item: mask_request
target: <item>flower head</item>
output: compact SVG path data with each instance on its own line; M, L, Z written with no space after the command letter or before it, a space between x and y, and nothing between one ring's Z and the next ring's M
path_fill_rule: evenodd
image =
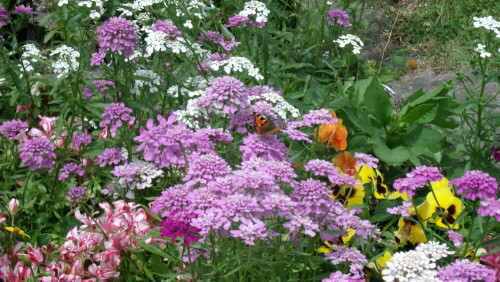
M58 179L60 181L65 181L69 176L69 175L73 173L77 175L82 176L85 174L85 171L82 164L70 163L66 163L68 164L64 164L62 168L60 169L60 173Z
M22 4L20 5L16 5L13 10L12 12L15 13L25 14L29 14L34 15L38 13L34 11L33 11L32 7L23 5Z
M356 165L357 167L361 167L364 165L376 169L378 165L379 159L376 158L369 154L361 153L355 153L354 157L357 161Z
M75 206L82 202L86 199L86 195L87 187L74 187L69 190L67 194L67 199L69 203L71 206Z
M178 210L169 214L166 219L163 220L161 224L165 228L161 228L160 231L163 237L170 237L172 242L176 242L177 237L184 237L183 245L188 245L194 242L198 242L199 238L195 235L200 231L198 228L191 226L190 221L195 217L195 213L185 210Z
M113 147L111 148L106 148L103 153L97 156L98 159L100 163L100 167L104 167L107 165L116 165L121 163L122 162L126 162L127 160L124 155L124 152L119 148Z
M437 276L441 281L446 282L456 282L479 281L492 282L496 281L495 271L481 264L476 262L472 262L466 259L461 259L463 260L458 260L444 267L439 269Z
M5 137L9 137L13 139L17 139L18 134L27 130L28 129L28 125L27 123L20 120L14 120L10 121L6 121L1 124L0 125L0 134L4 135Z
M126 107L124 103L112 103L105 108L105 112L102 115L103 119L98 126L103 127L110 126L110 131L112 135L117 132L118 128L122 126L122 121L132 123L135 121L135 117L131 116L132 109Z
M33 171L45 168L51 168L56 162L52 159L57 156L54 152L54 144L45 138L39 137L30 140L23 144L23 145L20 149L21 154L20 155L21 161Z
M340 26L347 27L349 26L349 16L346 11L345 11L341 9L332 9L327 12L327 17L326 15L325 19L328 20L328 25L332 26L336 24L339 24Z
M347 35L342 35L336 40L333 41L337 43L338 43L341 48L343 48L347 45L351 45L353 49L353 54L359 54L364 44L359 37L349 34L345 34Z
M480 202L481 206L479 207L477 211L480 215L484 217L486 216L490 216L495 218L497 222L500 222L500 197L499 199L491 198L484 199L486 200Z
M113 52L120 51L126 56L130 56L134 53L133 49L137 49L138 47L136 41L138 37L135 33L135 29L132 23L128 20L124 18L118 17L112 17L107 20L100 26L96 30L97 38L99 42L100 53L104 53L109 50Z
M249 160L253 158L261 158L265 160L276 160L280 161L285 159L287 151L287 146L278 139L276 135L272 134L265 136L261 136L258 134L248 134L243 140L244 145L240 146L240 149L243 153L243 160L245 161Z
M492 177L487 173L477 170L467 172L461 177L450 182L457 187L457 194L464 194L465 199L475 200L478 198L496 198L498 191L498 184L495 178Z
M183 33L177 29L177 28L171 20L165 19L167 20L159 20L151 26L151 30L154 31L160 31L171 37L179 36Z
M346 127L342 125L342 119L338 119L338 122L334 123L329 123L320 125L315 133L317 137L318 142L322 143L326 143L327 147L332 147L338 151L345 150L347 147L347 137L348 133ZM331 110L331 114L333 118L336 118L336 114Z
M244 108L247 104L247 98L244 85L240 80L229 76L225 76L214 79L206 90L205 95L198 99L196 103L196 107L212 107L220 111L224 114L229 114L237 112L240 108Z

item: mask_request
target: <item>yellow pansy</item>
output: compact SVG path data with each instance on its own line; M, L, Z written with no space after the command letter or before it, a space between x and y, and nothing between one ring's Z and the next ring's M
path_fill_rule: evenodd
M374 190L374 194L375 198L380 199L385 199L388 194L389 190L387 185L383 183L384 181L383 175L381 174L379 170L373 168L365 165L361 167L356 167L356 170L359 172L358 175L359 178L363 184L373 183Z
M29 237L27 238L31 239L31 237L18 227L6 227L4 228L8 231L24 237Z
M338 246L336 244L332 244L330 241L326 240L325 240L320 248L316 249L317 252L322 253L331 253L333 251L333 247L334 247Z
M419 243L423 243L428 242L424 231L420 225L416 222L417 220L416 214L414 208L410 208L410 212L409 213L413 220L406 218L400 218L398 225L399 229L393 233L399 241L398 243L402 243L404 246L408 241L414 244ZM420 218L424 218L425 215L429 207L428 203L426 201L417 207L417 210ZM424 220L423 224L425 227L426 223Z
M354 235L356 232L356 230L351 228L347 230L347 236L342 237L342 240L344 244L345 244L350 241L350 240Z
M409 198L406 192L402 193L400 193L397 191L393 192L392 192L389 197L390 200L401 198L402 199L405 201L409 201Z
M453 195L453 194L449 189L445 189L441 188L434 191L434 195L431 191L426 197L426 202L428 202L429 207L426 213L426 217L429 218L429 222L435 223L438 227L448 228L459 229L459 224L455 222L458 216L462 213L463 209L463 204L461 200ZM434 212L439 214L437 217L433 218Z
M356 186L346 186L340 187L339 185L335 185L329 187L332 192L332 197L342 203L347 207L354 205L362 205L365 194L364 189L362 185Z
M451 186L449 184L449 180L445 177L443 177L443 179L439 181L430 182L431 186L434 191L444 188L446 188L451 191Z
M386 251L383 256L380 257L375 260L376 264L377 264L378 268L383 268L387 267L387 262L391 259L392 255L389 251Z

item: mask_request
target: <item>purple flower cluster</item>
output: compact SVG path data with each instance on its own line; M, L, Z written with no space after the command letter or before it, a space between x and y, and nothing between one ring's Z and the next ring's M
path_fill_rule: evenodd
M66 163L68 164L64 164L62 168L60 169L60 173L58 179L60 181L65 181L69 176L69 175L73 173L79 176L83 176L85 173L85 171L82 164L70 163Z
M459 233L452 230L450 230L446 232L446 233L450 241L452 241L455 247L458 248L462 246L463 240L464 239L462 235Z
M38 137L30 140L24 143L20 150L21 154L20 155L21 160L31 171L47 168L51 168L56 162L52 159L57 156L54 152L55 145L47 139L42 137Z
M231 27L235 26L239 28L247 27L246 26L249 20L249 18L245 16L239 15L238 14L228 18L228 20L229 24L226 24L223 26L227 27Z
M131 56L138 47L137 41L138 37L135 33L135 28L129 20L119 17L111 17L96 29L97 38L99 42L99 50L91 56L91 66L99 66L104 60L106 52L110 51L113 52L119 51L125 56Z
M414 197L416 189L423 188L426 184L427 181L431 182L438 181L442 180L444 176L441 173L438 168L434 167L429 167L424 165L416 168L410 172L406 174L406 178L399 178L394 181L393 186L399 193L404 193L406 192L409 197Z
M69 203L71 206L75 206L84 201L86 197L86 193L87 187L74 187L69 190L67 194L67 199Z
M111 88L115 88L116 86L114 82L113 81L103 80L94 80L93 83L99 90L100 92L104 92Z
M354 158L357 159L356 166L360 167L364 165L365 165L369 167L377 169L379 160L371 155L363 153L355 153Z
M16 139L19 133L26 131L28 129L28 125L27 123L20 120L14 120L10 121L6 121L1 124L0 125L0 134L4 135L5 137L9 137L13 139Z
M74 133L71 142L71 148L78 151L81 151L84 145L90 144L92 141L92 137L90 134L82 133Z
M107 108L106 106L105 111L102 115L103 119L98 126L105 128L104 127L110 126L110 131L112 135L117 132L118 128L123 125L122 121L132 123L135 121L135 117L131 116L132 109L126 107L124 103L111 103Z
M196 235L200 230L190 225L191 220L195 217L195 214L191 212L183 210L179 210L170 213L168 217L162 221L161 225L165 227L160 229L160 233L161 233L163 237L167 237L171 238L171 242L176 242L177 237L184 237L183 245L189 245L193 242L197 242L200 240Z
M5 25L7 24L6 20L10 19L10 17L7 12L5 7L1 6L0 9L0 26Z
M330 112L326 109L322 109L318 110L311 111L307 114L303 115L303 121L304 125L308 126L326 124L333 123L337 123L338 119L332 117Z
M243 145L239 148L243 153L242 159L245 161L255 158L261 158L265 160L276 160L280 161L285 160L288 149L287 149L286 145L279 140L276 135L273 134L265 136L261 136L258 134L248 134L243 140Z
M221 111L225 114L235 113L241 108L247 107L247 94L243 83L237 79L229 76L225 76L214 79L206 90L204 95L196 101L196 107L213 107Z
M475 281L496 282L495 270L487 267L481 264L476 262L472 262L466 259L461 259L463 260L458 260L438 270L437 278L444 282L454 282L458 281L460 282Z
M412 205L412 203L410 202L403 202L401 206L399 206L391 208L387 208L387 212L390 214L397 215L403 216L402 217L406 218L410 217L409 210L409 209Z
M202 33L201 33L199 37L200 41L204 42L205 41L209 41L215 44L220 44L223 49L227 51L230 51L235 47L241 44L241 42L237 42L234 38L226 38L216 31L210 31L210 30L206 32L206 35Z
M477 170L467 171L462 177L452 180L451 183L457 187L457 194L465 194L464 196L466 199L475 200L478 198L496 198L498 191L498 184L495 178L492 177L487 173Z
M32 7L23 5L22 4L20 5L15 6L12 12L14 13L27 14L35 15L38 13L34 11L33 11Z
M361 279L361 277L356 275L351 275L343 274L343 273L339 271L335 271L337 272L331 273L329 277L322 280L321 282L361 282L365 281L365 279Z
M336 24L339 24L340 26L347 27L349 26L349 17L350 17L347 13L347 12L341 9L332 9L327 12L327 17L326 15L325 19L328 20L328 25L332 26Z
M304 167L306 171L311 171L316 176L326 176L332 184L341 186L345 185L352 186L357 186L359 185L354 178L347 174L343 174L339 173L338 169L331 163L327 161L318 159L311 159Z
M480 202L481 206L482 207L479 207L477 211L480 215L484 217L486 216L490 216L495 218L497 222L500 222L500 199L490 198L488 198L483 201Z
M169 36L173 37L178 36L180 36L183 32L179 31L172 21L167 19L168 20L160 20L153 24L151 28L151 30L155 31L159 31L163 32Z
M104 167L107 165L116 165L127 161L123 154L122 150L119 148L111 147L113 148L106 148L103 153L97 156L100 163L100 167Z
M337 246L333 251L333 252L325 254L325 259L330 261L332 264L336 265L342 263L349 263L349 269L351 274L360 277L364 277L363 269L363 265L369 262L364 255L358 250L354 248L348 248L344 246Z
M210 181L215 179L218 177L225 176L231 169L225 160L217 155L209 153L207 154L199 154L195 153L190 155L188 159L189 166L185 176L183 179L188 187L193 186L198 183L205 184Z

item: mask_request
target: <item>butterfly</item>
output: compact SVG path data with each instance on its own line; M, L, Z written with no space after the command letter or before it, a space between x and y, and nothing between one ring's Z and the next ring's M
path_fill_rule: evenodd
M286 126L278 126L278 127L272 124L263 116L258 114L254 114L255 124L255 129L257 133L261 136L265 136L276 132L283 129Z

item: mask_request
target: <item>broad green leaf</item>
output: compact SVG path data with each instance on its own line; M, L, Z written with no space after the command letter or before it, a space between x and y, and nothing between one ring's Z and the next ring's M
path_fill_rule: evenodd
M390 165L399 165L403 163L408 160L410 156L410 152L408 148L401 146L391 149L384 143L380 142L380 143L375 144L373 150L376 156L380 159L386 163Z
M417 106L412 109L404 116L403 115L402 121L404 122L416 124L422 124L431 122L436 116L438 110L439 104L434 103L430 103L428 104L422 104Z
M364 101L365 105L369 111L373 114L378 121L383 124L389 122L392 112L392 104L389 96L385 90L376 77L372 77L368 86L364 94Z
M430 128L420 125L419 125L409 130L407 134L403 136L403 142L406 146L411 148L416 147L427 150L434 153L439 151L441 148L441 142L444 137L442 134ZM416 149L411 151L417 151Z

